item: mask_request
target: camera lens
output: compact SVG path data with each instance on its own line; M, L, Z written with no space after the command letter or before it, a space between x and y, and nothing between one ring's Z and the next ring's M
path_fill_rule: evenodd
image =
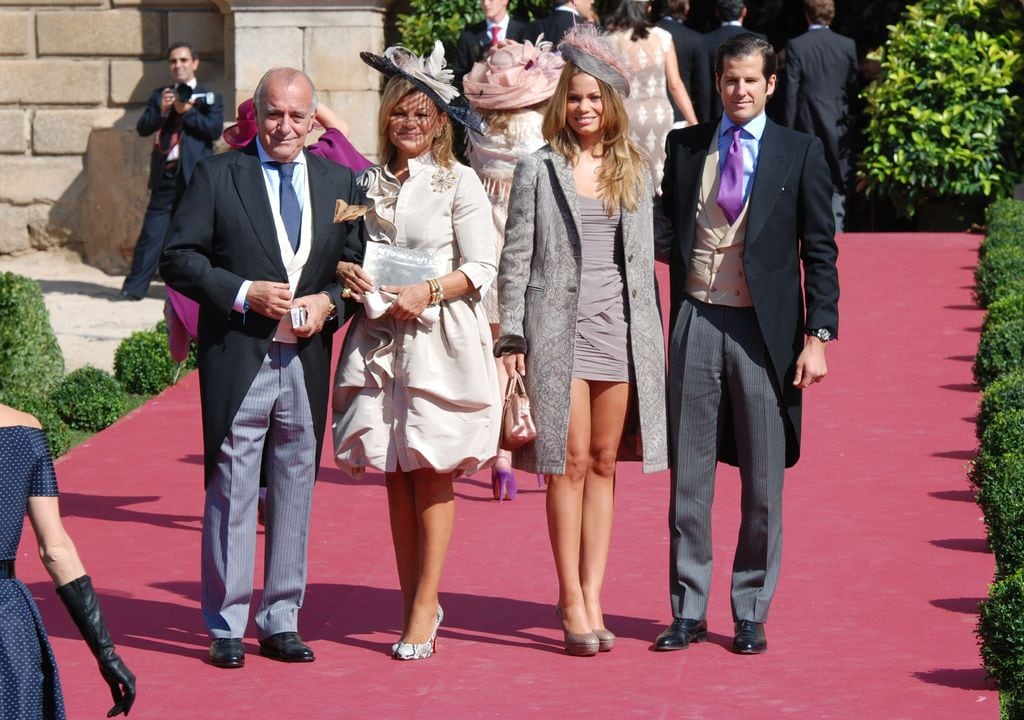
M193 92L192 88L187 83L180 83L175 86L174 91L176 99L181 102L186 103L191 99Z

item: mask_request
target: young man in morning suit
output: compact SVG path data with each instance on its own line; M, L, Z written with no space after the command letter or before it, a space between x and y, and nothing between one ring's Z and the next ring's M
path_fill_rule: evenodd
M741 525L732 574L733 651L747 655L766 651L764 627L777 580L780 564L783 472L799 458L801 391L826 377L825 348L838 332L838 283L829 173L820 140L776 125L764 115L764 105L775 88L777 59L771 45L749 33L727 39L718 50L716 77L725 116L668 134L662 204L656 235L658 256L670 263L671 305L668 365L669 443L673 490L670 506L670 590L674 623L656 639L657 650L676 650L707 637L706 615L711 574L711 507L717 461L739 465L742 486Z
M288 662L310 662L315 656L297 634L297 615L305 592L307 539L313 487L326 424L332 337L345 312L334 270L339 259L358 251L358 221L335 222L336 200L341 208L362 202L350 169L302 151L316 111L316 95L310 80L297 69L277 68L264 75L254 94L258 136L244 150L222 154L199 163L172 223L161 264L161 273L171 287L200 303L198 357L203 425L206 495L202 534L201 600L204 619L211 639L209 662L218 667L236 668L245 664L242 644L252 595L260 469L265 447L269 455L264 593L255 617L262 655ZM302 308L308 317L293 324L292 308Z
M191 177L195 164L201 159L213 154L213 143L220 137L223 126L223 110L221 98L215 94L209 103L207 89L197 83L196 72L199 66L199 59L191 45L184 42L174 42L168 50L168 64L173 84L154 90L136 126L139 135L145 137L156 135L150 159L149 188L151 192L141 231L133 253L132 265L115 300L122 301L137 301L145 296L158 265L163 244L175 209ZM183 101L176 95L175 88L186 85L191 97Z
M783 87L783 124L795 130L814 135L822 140L833 183L832 200L837 232L844 232L846 196L852 186L853 172L855 168L853 135L856 125L851 111L857 94L858 66L856 46L854 40L834 32L829 27L835 12L833 0L804 0L804 8L809 27L807 32L789 41L786 46L785 81Z
M485 58L490 49L497 46L501 41L508 40L522 41L528 38L528 24L511 17L507 12L508 0L480 0L480 5L485 17L483 21L469 25L463 30L458 39L454 63L455 81L458 87L462 88L462 79L472 68L473 64Z

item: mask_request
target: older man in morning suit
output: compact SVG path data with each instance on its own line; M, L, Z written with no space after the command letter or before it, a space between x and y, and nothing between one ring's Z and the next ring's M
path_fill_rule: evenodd
M777 59L770 44L750 34L739 34L721 44L716 62L717 84L725 115L707 123L669 133L661 213L656 238L659 257L670 262L671 292L668 392L673 493L670 505L670 591L674 623L656 639L657 650L677 650L707 637L706 618L711 571L711 511L717 461L739 465L742 487L740 532L732 573L733 652L752 655L767 650L764 626L777 581L780 564L783 474L799 457L801 391L826 377L825 347L838 333L838 282L828 169L819 139L775 125L764 113L764 105L775 88Z
M316 109L316 95L310 80L298 70L280 67L265 74L253 96L259 133L245 150L222 154L199 163L173 221L161 262L161 274L173 288L200 303L198 358L203 423L206 496L202 533L201 601L204 619L211 639L209 662L218 667L237 668L244 664L243 642L253 585L257 505L263 448L269 454L264 591L255 617L262 655L288 662L310 662L315 656L297 634L297 615L305 592L307 539L313 487L326 426L332 335L345 312L334 270L340 257L358 250L358 222L335 222L335 209L359 204L361 197L349 169L303 151Z
M750 31L745 30L743 26L747 11L744 0L715 0L715 12L721 22L720 26L703 35L700 40L700 46L695 56L693 75L693 87L690 92L698 122L703 123L709 122L719 117L723 111L722 103L716 87L715 68L715 61L717 50L721 43L735 35ZM762 39L767 39L759 33L750 33Z

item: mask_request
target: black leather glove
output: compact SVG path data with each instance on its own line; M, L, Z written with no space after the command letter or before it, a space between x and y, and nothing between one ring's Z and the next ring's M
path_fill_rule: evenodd
M89 575L85 575L57 588L57 592L90 649L97 660L101 674L109 686L115 704L107 714L108 718L123 713L127 716L135 698L135 676L126 666L117 654L106 625Z

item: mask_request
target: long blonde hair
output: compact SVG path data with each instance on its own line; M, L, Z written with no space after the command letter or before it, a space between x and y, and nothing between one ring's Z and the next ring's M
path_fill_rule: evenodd
M601 171L598 186L606 212L612 215L620 206L628 211L636 211L641 196L645 176L649 171L649 164L643 151L630 140L628 116L619 94L604 81L594 77L600 90L603 108L601 128L602 132L602 150ZM585 72L568 61L563 69L554 93L547 107L542 126L542 134L554 150L571 162L575 161L580 152L578 140L566 121L566 110L569 82L574 75Z
M397 150L389 139L388 127L390 115L396 106L409 94L422 91L402 76L394 75L388 81L382 95L378 118L378 151L380 165L385 166L397 156ZM439 133L433 140L431 149L436 161L446 168L451 168L456 162L453 146L453 132L450 120L445 117L442 110L431 100L440 116L445 118Z

